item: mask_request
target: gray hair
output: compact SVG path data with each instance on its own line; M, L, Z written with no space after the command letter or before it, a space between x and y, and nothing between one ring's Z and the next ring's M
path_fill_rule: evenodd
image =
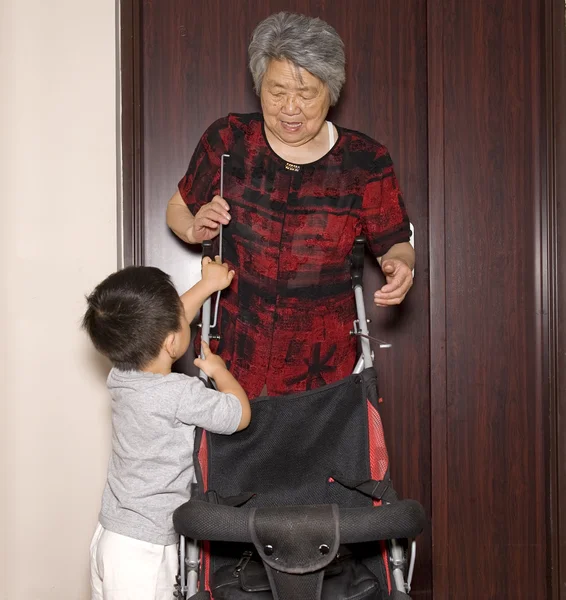
M336 104L345 81L345 58L343 41L334 28L321 19L287 12L279 12L268 17L259 23L255 29L248 49L249 55L249 67L253 77L255 92L260 95L262 81L271 59L281 60L286 59L296 66L304 69L322 81L329 89L331 105Z

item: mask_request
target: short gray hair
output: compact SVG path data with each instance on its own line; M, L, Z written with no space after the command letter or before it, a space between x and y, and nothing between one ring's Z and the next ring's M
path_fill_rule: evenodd
M259 23L255 29L248 49L249 55L249 66L253 78L255 91L259 96L264 75L271 59L281 60L285 59L311 73L328 86L332 106L336 104L345 81L345 58L343 41L334 28L321 19L287 12L279 12L268 17Z

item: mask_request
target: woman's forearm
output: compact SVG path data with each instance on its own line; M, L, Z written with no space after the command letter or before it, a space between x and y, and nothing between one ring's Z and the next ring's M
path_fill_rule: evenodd
M166 221L171 230L184 242L192 244L197 243L191 236L192 227L194 222L194 217L184 202L178 190L175 195L169 200L166 213Z
M401 260L407 264L411 270L414 269L415 261L415 253L412 245L408 242L394 244L384 255L378 258L378 261L380 265L385 261L389 259L397 259Z

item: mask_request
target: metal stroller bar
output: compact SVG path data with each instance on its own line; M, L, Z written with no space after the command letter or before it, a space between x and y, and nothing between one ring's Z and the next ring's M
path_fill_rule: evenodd
M180 598L189 598L196 593L198 585L199 552L199 547L196 541L187 539L182 533L179 539L179 560L180 564L179 573L178 593ZM212 299L210 296L203 305L202 310L201 339L207 343L210 341L211 317L211 309ZM208 256L213 259L212 245L212 241L208 240L203 243L202 257ZM201 370L199 370L199 377L205 381L208 381L208 376ZM201 358L204 358L202 351L201 352Z
M180 535L179 547L180 568L179 573L179 590L181 597L189 597L197 592L198 580L199 550L197 542L191 541L187 544L186 536ZM216 304L214 314L214 321L211 326L212 304L211 296L204 302L202 309L201 339L209 344L210 339L210 329L216 328L220 297L220 290L216 296ZM224 153L221 157L220 188L220 197L224 196L224 161L230 156ZM207 256L214 260L211 240L205 240L202 245L202 257ZM223 256L222 239L223 227L221 223L219 234L219 254L221 261ZM199 377L208 382L208 377L203 371L199 369ZM205 358L202 351L201 358Z
M361 236L355 239L351 257L352 275L352 286L354 291L358 318L355 322L352 333L360 337L362 353L354 369L354 373L359 373L373 364L374 355L370 346L370 339L366 316L362 285L365 238ZM403 549L393 537L390 541L390 548L392 572L397 589L403 592L409 592L416 553L416 542L412 542L411 565L406 583L404 579L403 572L406 562ZM391 345L380 341L380 347L389 347ZM399 533L395 533L396 537L404 537L408 538L413 536L403 536Z
M212 297L209 297L204 303L202 309L201 337L202 341L209 343L210 339L212 303ZM212 242L208 240L202 243L202 257L209 257L213 259ZM205 381L208 381L208 377L201 369L199 372L199 377ZM204 356L201 349L201 358L204 358Z
M220 182L220 195L223 199L224 195L224 163L226 158L229 158L230 154L222 154L221 159ZM216 328L219 308L220 296L221 292L219 290L216 295L216 301L214 313L214 318L212 324L210 327L212 329ZM219 241L219 255L221 262L223 257L223 226L224 225L220 224L218 237Z
M351 259L351 269L352 285L355 297L357 313L357 319L354 324L353 334L363 334L360 339L362 354L354 372L359 373L365 368L370 367L373 363L373 357L369 340L369 333L367 325L367 320L363 295L362 281L363 275L365 238L360 236L355 239Z
M202 312L202 331L201 335L203 340L208 344L210 340L210 330L216 328L219 306L221 292L219 290L216 295L216 300L214 312L214 319L211 318L212 312L212 297L208 298L203 305ZM220 181L220 196L223 197L224 193L224 163L226 158L229 158L230 154L222 154L221 158ZM211 240L205 240L202 245L202 256L214 259ZM219 232L219 255L221 262L223 257L223 225L220 223ZM200 369L199 376L207 382L209 377ZM201 353L201 358L205 357Z

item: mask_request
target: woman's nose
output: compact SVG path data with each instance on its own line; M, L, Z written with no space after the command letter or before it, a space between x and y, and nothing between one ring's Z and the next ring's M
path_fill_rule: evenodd
M283 113L290 115L294 115L301 111L298 105L294 96L290 95L285 98L285 103L283 107Z

